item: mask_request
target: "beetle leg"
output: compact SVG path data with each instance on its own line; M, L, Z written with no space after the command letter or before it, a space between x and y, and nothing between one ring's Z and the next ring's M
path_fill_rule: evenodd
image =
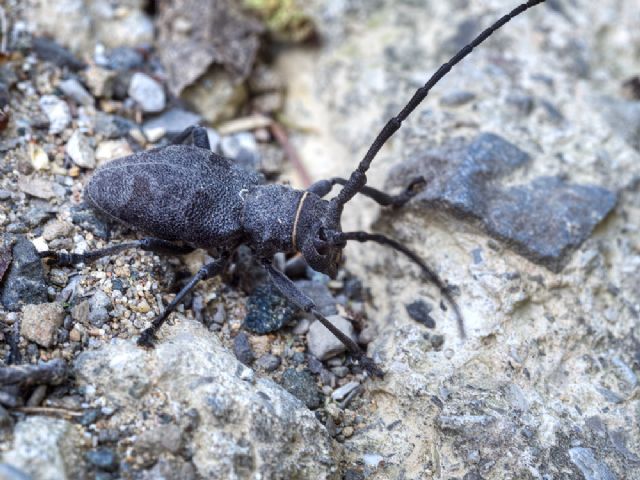
M185 144L191 137L191 144L197 147L211 150L210 144L207 132L204 127L197 125L192 125L174 137L171 142L173 144Z
M165 321L169 315L180 303L185 296L196 286L199 281L207 279L220 273L223 269L227 260L227 256L216 259L212 262L205 265L201 268L178 293L161 314L156 317L152 322L151 326L144 330L137 341L138 345L149 348L153 348L153 344L155 339L155 334Z
M363 368L372 375L383 377L383 372L375 363L372 358L367 357L358 344L340 330L316 309L313 301L297 288L293 282L281 272L273 267L269 260L264 260L263 265L269 274L272 281L285 298L297 306L301 309L314 315L333 335L337 337L358 360Z
M391 195L371 187L365 186L358 192L372 199L382 206L390 206L394 208L401 207L420 191L420 187L426 183L423 177L417 177L411 181L405 191L397 195ZM331 179L319 181L311 185L307 190L311 192L323 197L329 193L334 185L338 184L343 185L347 183L346 179L336 177Z
M171 254L180 255L189 253L194 250L194 247L177 245L165 240L150 237L139 240L113 245L100 249L79 254L45 250L39 253L40 258L47 258L46 263L51 265L68 266L74 265L80 263L90 263L102 257L114 254L129 249L140 248L146 251L151 251L162 254Z

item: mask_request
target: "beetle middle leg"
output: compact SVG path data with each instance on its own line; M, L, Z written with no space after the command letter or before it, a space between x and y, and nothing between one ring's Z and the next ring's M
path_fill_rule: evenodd
M374 188L365 186L358 192L372 199L382 206L390 206L394 208L401 207L417 194L427 181L422 177L417 177L411 181L408 187L402 193L395 195L391 195ZM321 180L311 185L307 190L311 192L323 197L329 193L335 184L346 185L349 181L343 178L335 177L327 180Z
M222 272L227 262L227 256L223 256L203 266L176 295L175 297L163 311L162 313L153 320L151 326L143 331L137 342L141 346L149 348L153 348L153 343L155 339L155 334L165 321L169 315L181 302L186 295L201 281L217 275Z
M340 330L316 309L315 303L295 286L295 285L288 277L278 270L274 268L270 261L266 260L262 263L275 285L285 298L303 310L312 314L335 336L339 339L356 358L364 369L372 375L382 378L384 374L371 358L367 357L358 344Z
M140 240L118 244L80 254L74 253L69 253L47 250L39 253L40 258L45 258L46 264L54 264L60 266L71 266L80 263L90 263L100 258L118 253L125 250L139 248L146 251L150 251L161 254L183 255L192 252L194 248L187 245L177 245L168 241L151 237L147 237Z
M174 137L171 142L173 144L189 144L188 140L191 139L191 144L197 147L209 150L211 150L210 144L207 132L204 127L197 125L192 125Z

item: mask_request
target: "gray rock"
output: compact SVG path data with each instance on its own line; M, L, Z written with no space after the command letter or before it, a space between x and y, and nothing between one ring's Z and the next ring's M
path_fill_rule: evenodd
M405 307L410 317L416 321L424 325L428 328L435 328L436 325L434 320L431 316L430 313L433 308L432 306L423 300L417 300L405 306Z
M267 354L262 356L258 359L256 363L258 367L262 368L264 371L269 372L276 371L274 370L278 369L282 362L281 357L271 354Z
M410 179L420 175L431 180L414 201L423 207L443 209L462 219L478 223L492 236L503 241L521 255L556 272L560 271L569 260L569 255L587 239L593 230L615 206L617 199L614 193L598 186L570 184L556 177L540 177L525 185L506 187L497 184L498 179L529 163L530 156L497 135L484 133L468 143L453 141L445 146L414 157L393 168L390 178L394 185L406 185Z
M91 146L87 137L83 133L76 129L69 140L65 148L66 153L77 166L84 168L92 169L96 167L95 151Z
M307 342L309 349L313 356L320 360L325 360L344 352L346 348L343 343L334 336L329 330L316 320L311 325L307 334ZM354 340L356 340L353 327L349 321L338 315L333 315L326 318L331 322L340 330Z
M85 455L86 461L98 469L112 472L117 470L118 466L118 462L116 454L111 449L105 448L101 448L89 451Z
M39 257L37 251L31 242L23 237L19 237L12 249L12 263L5 275L3 281L0 285L0 298L5 308L9 310L18 310L21 304L43 303L47 301L47 288L42 261Z
M81 105L90 106L96 102L93 97L77 79L73 77L62 81L57 85L64 94L76 102Z
M56 480L70 478L88 478L84 463L80 457L81 447L84 443L81 429L65 420L39 416L32 416L18 422L14 430L14 437L12 447L2 455L2 461L21 470L35 479L42 480Z
M250 170L257 170L260 164L260 153L258 149L257 143L253 134L249 132L241 132L236 134L222 137L220 147L222 155L231 159L243 167Z
M222 347L217 337L197 322L180 317L174 326L165 326L162 331L163 338L157 344L155 349L146 351L137 347L134 341L116 340L80 354L75 363L77 384L109 406L118 409L123 428L139 427L140 412L157 408L157 398L165 398L171 402L171 415L178 419L196 415L199 421L191 423L189 438L190 456L198 477L216 479L237 478L334 478L336 451L324 428L303 404L270 380L262 379L251 382L242 380L235 372L247 369ZM154 415L146 421L145 429L157 428L159 420Z
M307 370L299 371L293 368L289 368L283 373L282 380L282 387L299 399L310 409L317 409L321 404L321 397L315 380L311 373Z
M124 46L122 47L117 47L103 54L100 59L96 59L96 63L104 67L114 70L123 71L140 68L144 65L144 57L141 52L140 52L134 48Z
M71 121L71 116L69 108L65 101L54 95L43 95L40 99L39 103L41 108L49 120L49 133L54 134L58 134L65 130Z
M89 305L90 309L87 318L89 323L97 327L102 327L109 318L109 311L113 308L112 306L111 299L101 290L97 290L89 300Z
M83 62L78 59L68 50L49 38L43 37L34 37L32 41L32 47L37 56L41 59L52 63L61 68L68 68L71 70L76 71L81 69L85 66Z
M251 365L255 359L255 355L252 349L247 336L244 332L240 332L234 339L233 346L233 350L235 355L237 359L247 366Z
M188 127L199 123L203 119L200 115L184 109L178 108L172 108L158 116L151 118L145 122L143 127L145 131L149 129L163 129L167 135L174 135L180 133Z
M354 390L360 386L359 382L352 381L336 389L331 395L332 399L337 401L341 401L346 397Z
M33 480L32 477L20 469L11 465L4 463L0 464L0 480Z
M112 115L99 111L92 118L95 133L101 135L107 139L117 139L126 136L129 132L131 130L138 127L134 123L127 119L116 115Z
M615 480L616 477L605 463L600 461L595 458L593 450L589 448L579 447L569 449L569 456L571 460L578 468L586 480Z
M58 330L62 325L64 318L64 310L61 304L57 303L44 303L40 304L35 304L25 305L23 309L23 317L21 325L21 335L26 339L34 342L46 348L51 347L56 339Z
M331 292L325 283L308 280L295 281L295 285L306 295L313 300L317 308L323 315L328 316L338 314L337 305L336 307L337 302L331 293Z
M247 314L244 321L244 327L256 333L263 334L275 331L292 322L296 310L280 293L275 286L270 283L257 286L250 296L247 302Z
M62 185L43 179L32 176L21 176L18 180L18 188L25 193L34 197L48 200L55 197L64 197L66 190Z
M152 78L143 73L137 72L132 76L128 92L130 97L138 103L144 112L153 113L161 112L166 107L166 96L162 85Z

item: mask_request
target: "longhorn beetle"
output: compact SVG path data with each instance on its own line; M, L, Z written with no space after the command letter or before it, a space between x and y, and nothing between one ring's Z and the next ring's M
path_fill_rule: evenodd
M199 281L218 274L222 271L231 253L241 244L247 244L261 261L273 282L286 299L314 316L347 347L369 373L382 377L382 372L357 344L338 329L319 312L312 301L296 287L294 283L272 265L272 258L276 252L301 253L312 269L335 277L346 241L373 242L387 246L402 253L419 266L428 279L436 285L452 307L457 318L460 333L464 338L464 325L461 312L448 287L419 256L397 241L382 235L358 231L342 232L340 222L344 206L359 192L383 206L400 207L412 198L424 183L422 178L414 179L402 194L391 195L367 186L366 172L382 146L400 127L402 123L427 96L432 87L476 47L514 17L545 0L529 0L502 17L440 67L426 83L416 91L405 107L384 126L349 179L335 178L319 181L303 191L276 184L264 185L257 174L243 169L233 162L212 152L205 129L198 126L189 127L175 138L172 145L141 152L112 161L96 170L85 190L86 199L99 212L153 236L80 254L48 251L39 254L50 263L67 266L90 261L131 248L169 254L187 254L196 248L215 249L221 254L197 272L138 339L139 346L152 347L156 333L168 316ZM323 199L336 184L343 186L339 194L330 200Z

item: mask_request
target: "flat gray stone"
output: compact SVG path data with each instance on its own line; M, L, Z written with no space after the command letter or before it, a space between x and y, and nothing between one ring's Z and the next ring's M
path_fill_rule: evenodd
M491 236L504 242L515 251L535 263L540 264L555 272L560 271L569 260L570 254L586 240L596 226L616 205L617 195L599 186L571 184L557 177L539 177L527 184L508 187L500 185L500 179L531 162L529 155L496 134L482 133L469 142L454 140L439 148L414 156L394 168L389 176L392 185L407 185L410 180L420 175L429 180L424 190L417 195L414 201L418 208L442 209L461 219L478 224Z
M314 356L320 360L325 360L340 354L346 350L345 345L338 339L321 323L316 320L311 325L307 334L307 343L310 351ZM333 315L326 318L340 330L356 342L353 326L349 321L338 315Z

